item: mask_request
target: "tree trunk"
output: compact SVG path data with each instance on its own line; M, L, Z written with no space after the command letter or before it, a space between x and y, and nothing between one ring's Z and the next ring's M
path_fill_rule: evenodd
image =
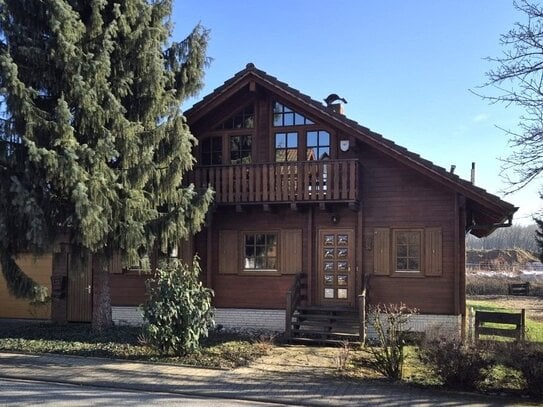
M92 258L93 278L93 302L92 325L92 329L96 331L101 331L112 326L113 325L112 318L111 299L110 294L109 275L108 262L106 257L100 253L95 253Z

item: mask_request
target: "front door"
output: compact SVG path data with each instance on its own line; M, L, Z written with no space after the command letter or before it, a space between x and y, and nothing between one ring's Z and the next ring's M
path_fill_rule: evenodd
M90 322L92 318L92 265L90 259L81 261L80 264L76 264L68 254L68 283L67 320L70 322Z
M355 303L354 298L354 233L352 229L322 229L318 231L318 289L317 300L320 305L327 305L353 307Z

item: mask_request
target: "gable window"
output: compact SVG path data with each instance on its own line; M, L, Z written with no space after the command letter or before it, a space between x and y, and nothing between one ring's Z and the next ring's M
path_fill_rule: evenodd
M215 137L209 137L202 140L201 149L202 165L218 165L222 164L222 136L217 136Z
M244 270L248 271L269 270L277 270L277 233L258 233L246 232L244 235Z
M298 132L286 132L284 133L275 133L275 161L279 162L294 161L298 160Z
M253 103L242 110L238 112L234 115L230 117L221 124L214 130L221 130L244 129L250 129L254 128L255 119L254 108Z
M273 123L274 127L293 126L314 124L314 122L299 113L288 107L278 102L275 102L273 108Z
M326 131L322 130L316 131L307 131L307 160L320 160L330 158L330 133Z
M251 163L252 137L249 135L241 135L237 136L230 136L230 164L246 164Z
M394 253L393 260L395 264L395 272L421 272L422 230L394 230L393 235L393 247Z

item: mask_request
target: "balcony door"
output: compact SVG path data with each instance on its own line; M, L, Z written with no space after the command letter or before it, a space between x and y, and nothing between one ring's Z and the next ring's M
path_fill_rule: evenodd
M320 229L318 232L317 256L318 254L318 270L317 274L318 280L317 287L318 291L317 298L319 305L325 305L345 307L354 307L354 286L355 282L354 263L354 233L353 229Z

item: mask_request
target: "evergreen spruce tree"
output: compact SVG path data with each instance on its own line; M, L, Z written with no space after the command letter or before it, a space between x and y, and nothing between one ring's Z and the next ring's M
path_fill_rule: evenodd
M181 102L201 89L208 34L204 28L197 26L183 42L171 42L171 0L0 0L0 97L2 121L0 136L0 257L3 273L13 295L31 297L37 292L36 285L19 270L12 258L27 250L38 254L50 249L57 236L66 232L74 249L93 256L94 298L93 327L100 329L112 323L107 264L113 253L120 250L126 261L134 264L142 255L158 245L164 252L175 242L200 228L212 197L210 190L198 195L191 187L181 188L183 174L192 167L194 160L191 153L195 141L180 110Z

